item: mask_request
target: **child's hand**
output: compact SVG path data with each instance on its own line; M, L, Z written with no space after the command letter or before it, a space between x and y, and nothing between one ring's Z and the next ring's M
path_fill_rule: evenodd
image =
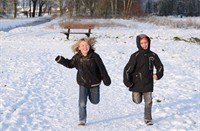
M55 59L55 61L58 61L60 58L60 56L57 56Z
M57 56L55 59L56 62L58 62L63 58L65 58L61 56Z
M109 86L111 84L111 80L109 76L107 76L106 79L103 80L104 84L107 86Z
M156 80L157 80L157 75L155 74L153 74L153 79Z

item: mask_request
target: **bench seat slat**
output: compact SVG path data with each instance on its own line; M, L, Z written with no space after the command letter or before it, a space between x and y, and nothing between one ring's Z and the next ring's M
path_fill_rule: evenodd
M94 25L67 25L63 28L68 29L94 29Z
M83 32L63 32L61 33L68 34L91 34L93 33Z
M67 39L69 39L69 35L72 34L85 34L88 38L90 35L91 33L92 35L91 30L92 28L93 30L95 25L93 24L74 24L70 25L65 25L65 27L64 28L69 30L67 31L60 32L65 34L66 36L67 34ZM72 29L88 29L88 32L73 32L69 31Z
M81 27L83 28L79 27L63 27L66 29L94 29L94 27Z

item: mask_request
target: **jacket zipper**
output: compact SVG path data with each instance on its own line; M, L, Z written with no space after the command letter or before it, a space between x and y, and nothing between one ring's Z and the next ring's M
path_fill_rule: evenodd
M142 81L142 73L139 73L140 78Z

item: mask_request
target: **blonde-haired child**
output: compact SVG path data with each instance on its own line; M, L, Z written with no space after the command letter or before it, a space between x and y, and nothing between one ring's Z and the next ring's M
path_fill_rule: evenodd
M87 102L87 98L89 98L90 102L93 104L98 104L100 100L100 88L101 80L107 86L111 85L111 80L109 76L102 60L99 55L95 52L94 46L96 42L95 38L84 38L79 40L72 46L72 51L76 54L70 59L65 58L62 56L57 56L55 59L58 63L68 68L76 68L77 70L77 82L79 86L79 124L77 125L85 125L87 116L86 106Z

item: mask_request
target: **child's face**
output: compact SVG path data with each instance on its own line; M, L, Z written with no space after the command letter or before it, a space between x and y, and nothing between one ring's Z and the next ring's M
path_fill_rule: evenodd
M142 39L140 42L141 47L145 50L148 49L148 40L146 39Z
M85 57L88 53L90 49L90 45L85 41L81 41L79 45L79 48L78 48Z

